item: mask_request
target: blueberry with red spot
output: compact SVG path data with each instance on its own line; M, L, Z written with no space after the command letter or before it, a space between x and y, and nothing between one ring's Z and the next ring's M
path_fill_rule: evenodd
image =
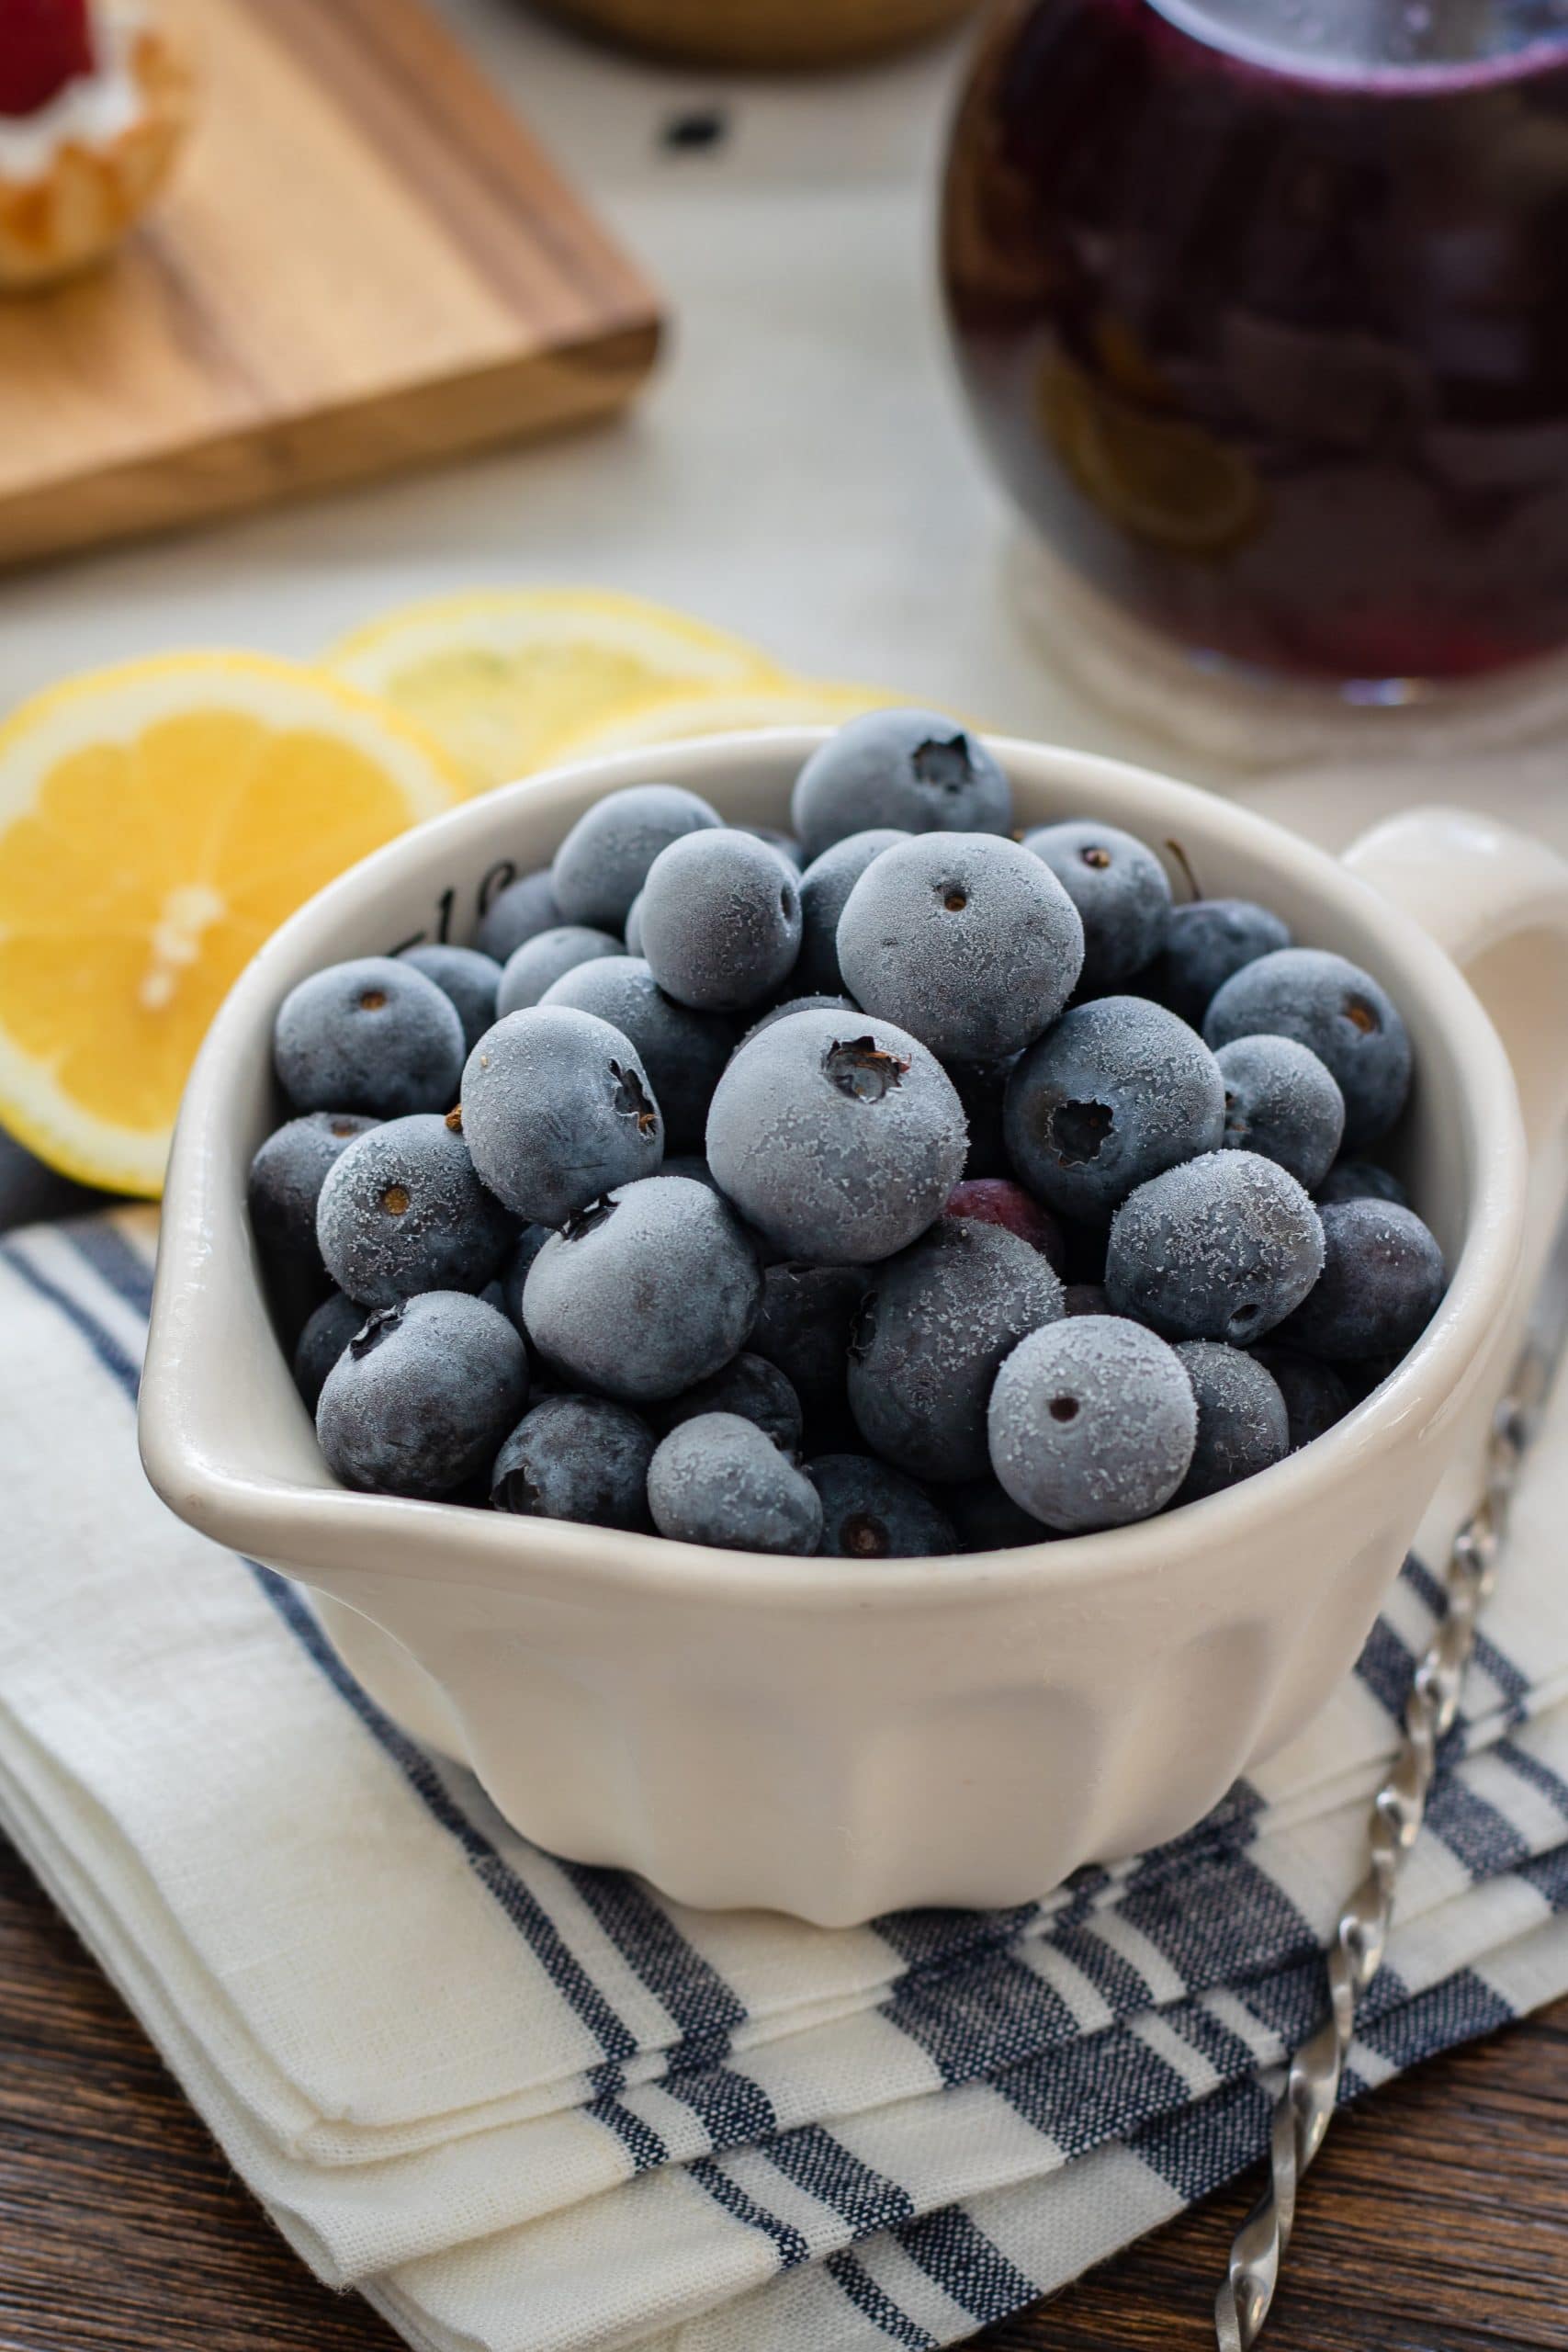
M1058 1221L1016 1182L1005 1178L965 1178L951 1193L942 1214L948 1218L968 1218L995 1225L1019 1237L1042 1254L1059 1273L1063 1268L1066 1242Z

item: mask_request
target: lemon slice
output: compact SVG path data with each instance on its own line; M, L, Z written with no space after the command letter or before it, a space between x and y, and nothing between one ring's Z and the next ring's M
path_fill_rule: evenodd
M239 654L187 654L102 671L29 700L0 729L0 1123L54 1167L92 1184L156 1196L184 1080L214 1010L244 963L280 922L321 886L406 827L460 800L465 788L440 751L399 719L337 681L282 662Z
M1249 459L1196 424L1177 417L1152 415L1097 383L1071 360L1054 356L1043 364L1037 388L1039 413L1044 430L1080 490L1111 522L1156 547L1199 558L1225 556L1256 534L1265 516L1261 483Z
M444 743L477 788L489 788L541 765L543 747L629 704L670 693L732 689L775 682L781 674L756 647L684 615L630 596L581 590L480 592L410 605L372 622L340 643L327 657L333 670L351 683L392 703Z
M590 725L565 731L541 746L537 764L547 766L686 739L782 726L821 724L836 725L868 709L896 707L909 698L873 687L785 677L748 689L659 696L620 707Z

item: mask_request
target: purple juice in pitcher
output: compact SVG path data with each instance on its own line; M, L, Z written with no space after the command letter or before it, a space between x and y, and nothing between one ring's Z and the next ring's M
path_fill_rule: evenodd
M1454 678L1491 671L1568 642L1568 0L1028 0L1002 10L981 44L955 127L945 192L943 254L949 311L964 381L993 460L1054 548L1095 585L1199 654L1337 682Z

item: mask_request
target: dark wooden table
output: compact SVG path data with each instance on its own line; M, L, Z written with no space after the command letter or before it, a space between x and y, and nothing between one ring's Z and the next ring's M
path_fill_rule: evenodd
M311 2280L234 2179L143 2035L10 1849L0 1844L0 2352L392 2352L398 2341L356 2297L335 2298ZM1266 2341L1271 2352L1568 2352L1568 2002L1486 2042L1425 2066L1339 2123L1304 2195L1287 2295ZM1066 2292L982 2338L988 2352L1209 2352L1213 2292L1232 2228L1249 2199L1239 2191L1215 2199Z

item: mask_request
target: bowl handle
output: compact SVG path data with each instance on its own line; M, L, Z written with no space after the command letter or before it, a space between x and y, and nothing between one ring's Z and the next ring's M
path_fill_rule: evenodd
M1568 864L1544 842L1475 811L1435 804L1403 812L1368 830L1345 854L1345 865L1421 924L1459 965L1493 1021L1513 1066L1532 1159L1538 1162L1561 1145L1568 1103Z
M1514 1069L1529 1151L1529 1176L1517 1290L1498 1326L1497 1347L1510 1355L1544 1270L1568 1188L1568 865L1547 843L1474 811L1436 804L1399 813L1365 832L1344 854L1347 865L1425 928L1461 967L1492 1021Z

